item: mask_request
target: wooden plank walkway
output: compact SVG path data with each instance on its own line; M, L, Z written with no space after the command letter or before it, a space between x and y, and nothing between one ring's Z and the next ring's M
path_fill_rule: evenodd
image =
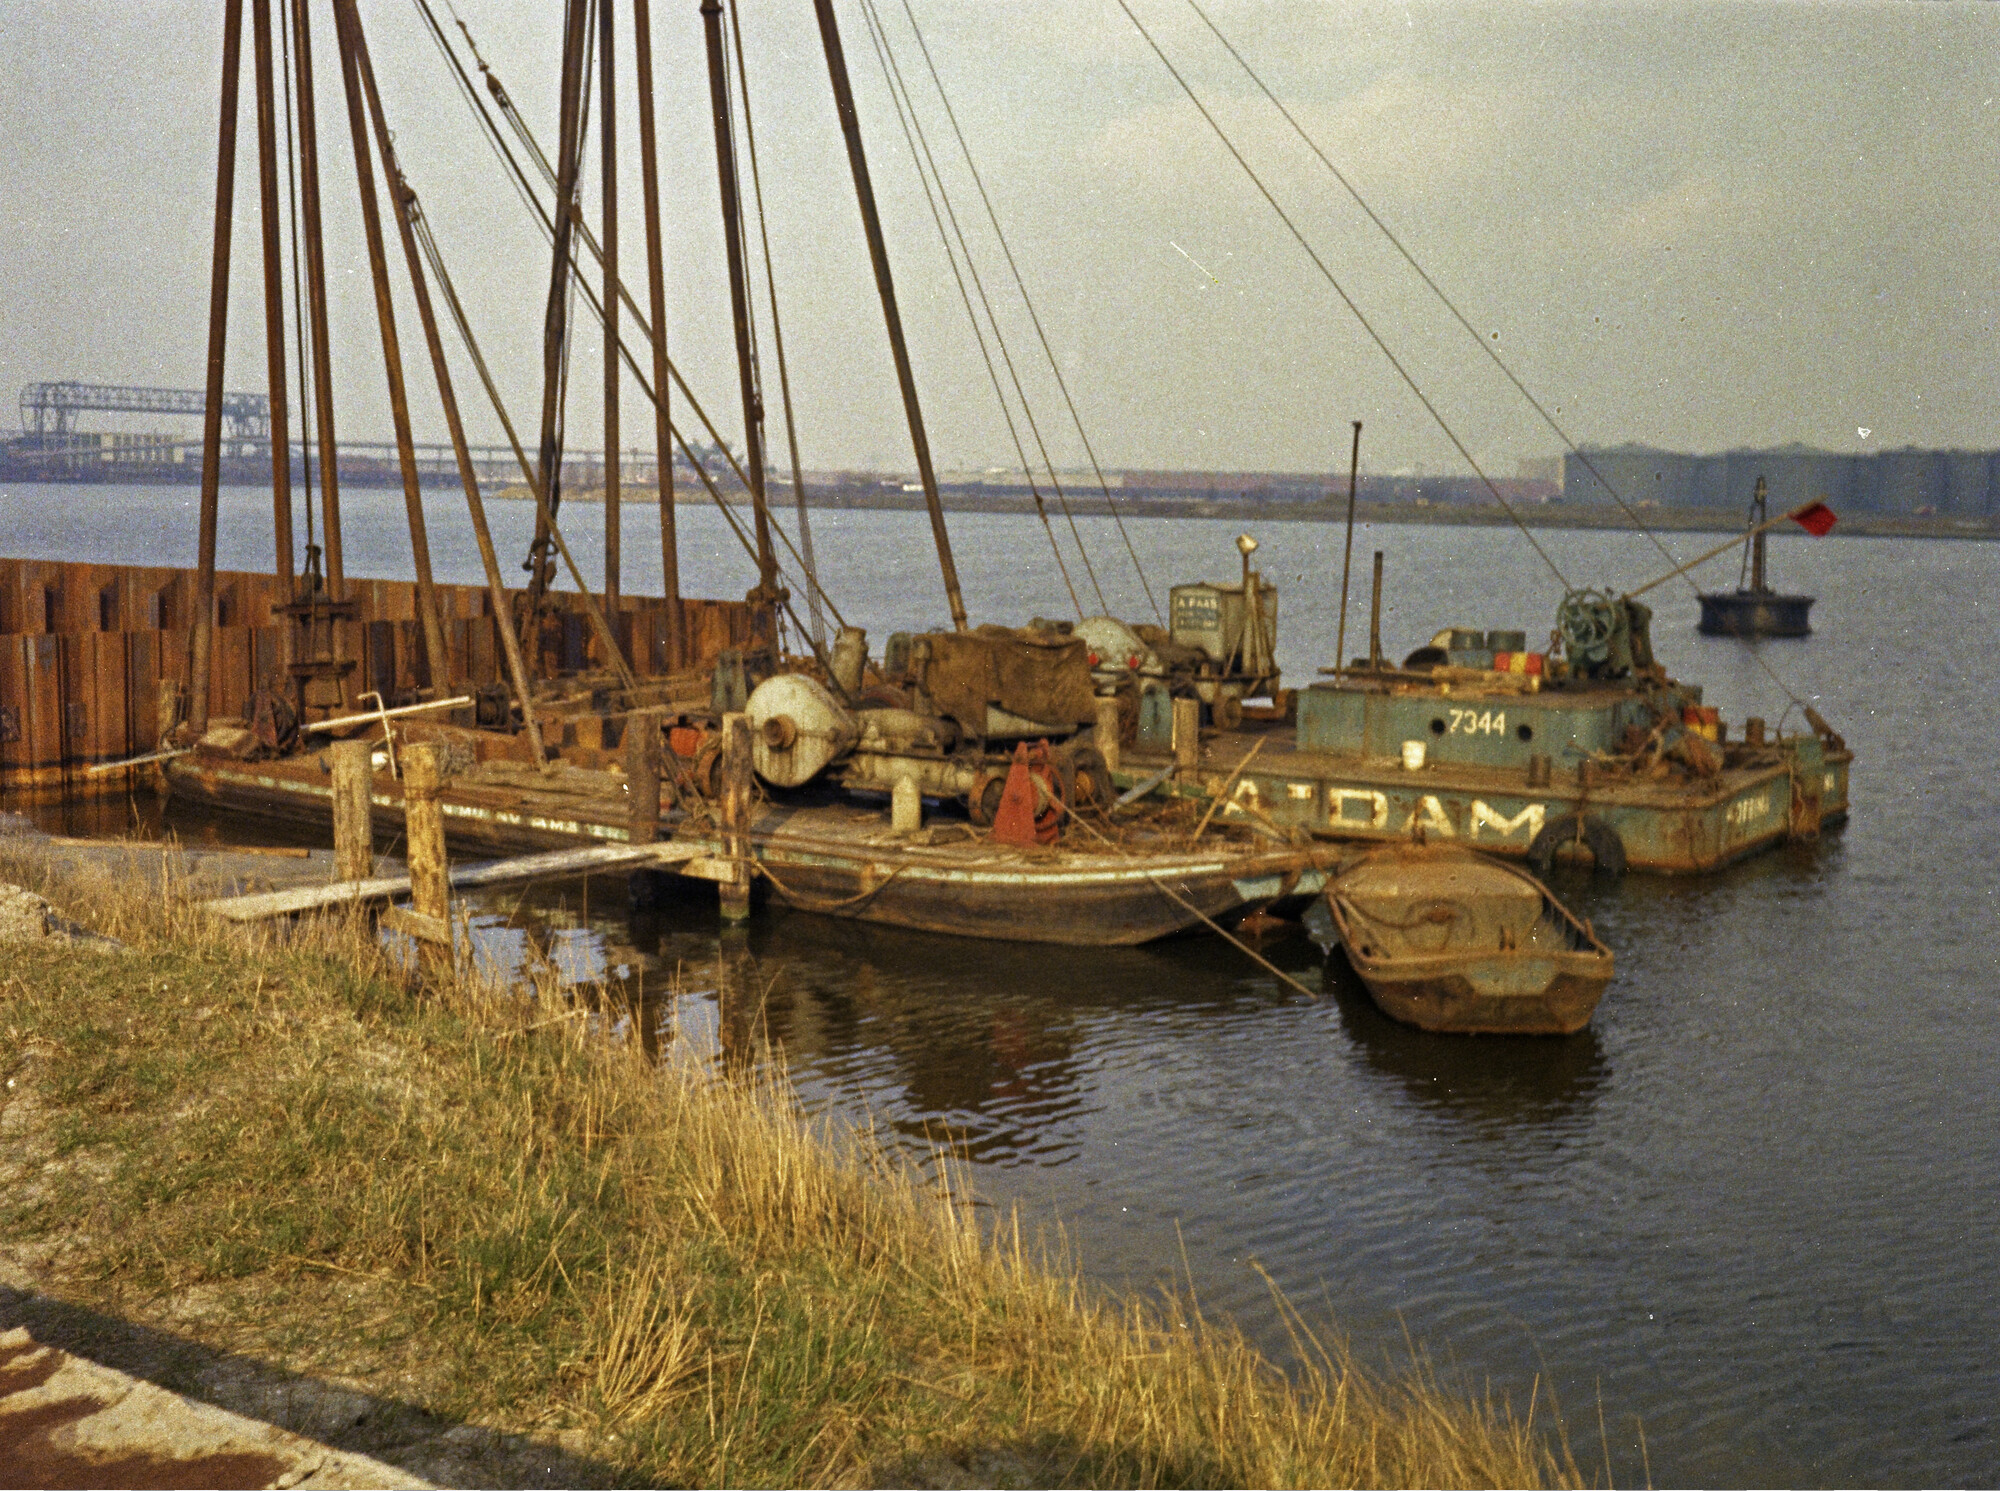
M667 842L641 845L607 845L555 851L453 868L449 878L453 890L521 883L541 878L649 867L667 868L703 856L708 845ZM408 875L333 882L322 885L214 899L200 903L209 912L231 921L250 922L346 905L393 899L410 893L411 883Z

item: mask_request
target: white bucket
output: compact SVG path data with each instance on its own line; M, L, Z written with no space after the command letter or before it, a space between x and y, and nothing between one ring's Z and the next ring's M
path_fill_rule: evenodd
M1425 767L1427 752L1427 743L1420 739L1403 741L1401 746L1402 762L1405 769L1411 771L1420 771Z

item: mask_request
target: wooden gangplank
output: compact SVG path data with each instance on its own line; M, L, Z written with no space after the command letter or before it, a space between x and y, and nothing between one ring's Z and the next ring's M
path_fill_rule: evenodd
M452 890L524 883L541 878L645 868L666 868L700 857L707 849L699 844L671 843L607 845L555 851L463 866L449 872ZM333 882L322 885L214 899L200 903L204 909L226 920L246 923L319 910L393 899L410 894L411 882L408 875Z

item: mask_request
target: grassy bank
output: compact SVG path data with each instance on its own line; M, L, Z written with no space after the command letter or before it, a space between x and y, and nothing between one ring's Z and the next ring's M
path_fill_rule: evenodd
M0 1243L45 1291L126 1319L161 1318L222 1348L391 1392L447 1419L533 1433L583 1453L616 1481L700 1484L1540 1484L1577 1478L1535 1422L1430 1378L1365 1371L1336 1345L1303 1338L1305 1363L1285 1377L1229 1328L1173 1303L1099 1297L1013 1236L984 1237L960 1201L863 1140L838 1139L802 1121L781 1081L719 1081L684 1064L650 1065L566 1008L456 981L416 987L353 925L319 925L282 943L204 924L184 902L78 881L38 887L74 919L128 940L128 953L51 946L7 951L0 978ZM0 878L35 884L33 867L0 864Z

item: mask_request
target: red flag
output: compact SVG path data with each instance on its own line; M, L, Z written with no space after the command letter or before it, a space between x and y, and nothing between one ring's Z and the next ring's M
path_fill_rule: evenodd
M1837 521L1837 514L1822 501L1817 501L1789 514L1790 518L1815 537L1823 536L1832 530Z

